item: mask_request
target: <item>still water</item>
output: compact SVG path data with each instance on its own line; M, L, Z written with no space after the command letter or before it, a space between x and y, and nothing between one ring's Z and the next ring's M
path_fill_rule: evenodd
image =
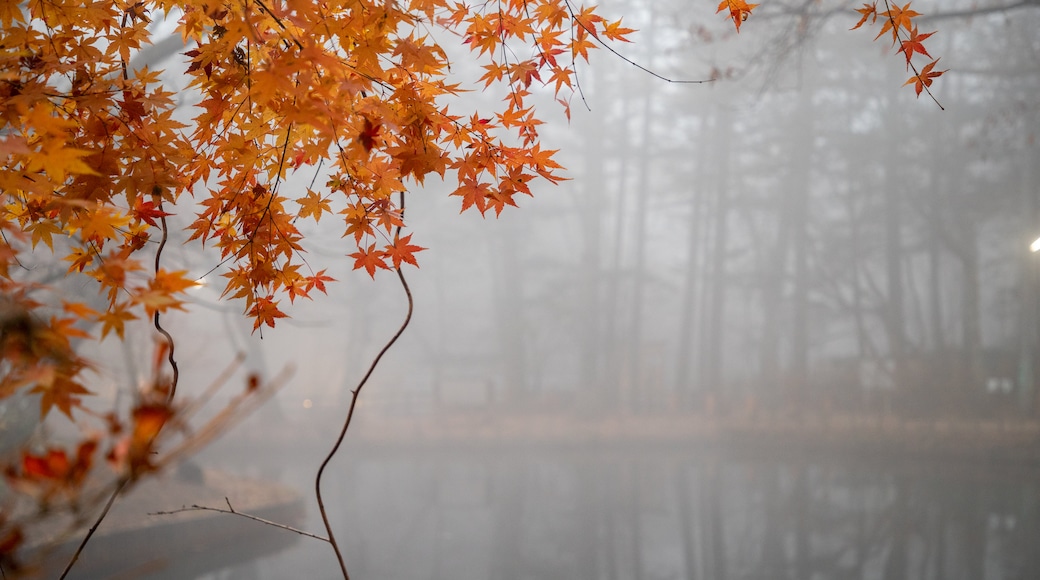
M995 580L1040 578L1040 481L1035 470L984 464L969 465L922 461L892 461L838 456L825 459L705 448L688 447L578 448L423 449L368 452L350 448L328 471L324 490L353 579L535 580L540 579L635 580L697 579ZM331 550L322 542L293 535L282 549L198 577L210 580L338 577ZM321 453L273 451L261 454L221 453L222 468L293 485L313 504L311 475ZM324 534L316 509L308 507L306 529Z

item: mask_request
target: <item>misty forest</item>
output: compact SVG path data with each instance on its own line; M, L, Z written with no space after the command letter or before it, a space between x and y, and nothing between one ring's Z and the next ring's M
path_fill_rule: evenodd
M46 11L83 2L0 1L0 234L0 348L0 566L5 578L283 579L296 578L516 580L1003 580L1040 578L1040 2L1035 0L916 0L909 5L837 0L687 1L604 0L593 9L560 0L474 2L340 2L359 14L406 3L418 20L385 14L358 29L416 29L439 49L404 43L366 60L361 39L343 46L352 66L333 99L307 101L339 73L331 61L288 80L298 61L261 50L312 55L303 16L279 2L192 2L195 11L123 2L105 25L151 35L151 43L112 38L79 47L113 55L111 69L94 71L30 49L34 30L54 43L64 32ZM562 26L558 49L519 47L536 36L478 31L476 23L515 12L546 28ZM192 134L218 150L204 168L181 140L207 114L214 128ZM54 113L24 102L45 69L61 98L46 93ZM119 100L95 104L86 96L104 77ZM209 28L195 37L177 28L183 19ZM246 139L220 134L233 118ZM236 25L235 12L271 26ZM92 188L117 192L102 204ZM263 235L285 244L258 249Z

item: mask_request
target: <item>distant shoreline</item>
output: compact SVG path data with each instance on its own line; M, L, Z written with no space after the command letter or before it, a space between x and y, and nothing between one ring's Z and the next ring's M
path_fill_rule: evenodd
M377 449L450 447L463 448L570 447L583 448L696 446L705 449L726 449L765 453L894 457L1007 462L1040 466L1040 421L1029 419L976 420L959 418L911 419L888 416L755 416L717 417L681 413L576 416L571 414L521 413L499 413L490 409L401 415L360 414L346 439L353 446ZM293 431L300 445L324 441L321 428L332 428L334 420L331 414L309 422L306 429ZM255 438L272 438L271 444L288 440L267 428ZM254 439L247 434L242 434L244 444Z

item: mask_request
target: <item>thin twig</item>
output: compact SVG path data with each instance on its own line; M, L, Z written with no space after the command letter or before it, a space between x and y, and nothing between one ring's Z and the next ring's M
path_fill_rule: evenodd
M58 580L64 580L78 559L84 548L107 515L115 501L132 479L128 476L124 476L117 482L104 507L87 533L82 540L61 574Z
M169 392L167 396L167 405L172 404L177 388L179 377L179 369L176 361L174 357L175 346L175 342L171 334L163 328L160 323L160 315L157 309L153 317L153 323L156 330L164 336L167 342L169 348L168 355L168 361L173 371L173 375ZM168 228L162 205L162 197L161 193L156 196L158 200L157 206L159 211L162 228L162 237L156 253L154 266L155 274L158 275L161 262L161 256L166 243L168 239Z
M167 511L150 512L148 515L171 515L183 512L198 511L210 511L219 513L235 515L271 526L289 531L304 536L327 542L329 541L327 538L296 528L253 515L237 511L231 506L229 499L225 496L225 501L228 505L228 509L218 508L194 504L188 507Z
M660 80L670 83L677 84L698 84L714 82L714 78L694 80L674 79L667 77L639 64L633 60L623 55L598 37L597 33L575 16L572 3L568 0L566 4L573 22L576 23L588 33L594 42L598 44L625 62Z
M321 493L321 480L325 469L340 448L352 420L359 394L383 356L402 334L410 322L414 307L414 301L409 287L399 265L395 270L406 295L408 305L407 314L403 322L391 339L385 344L376 356L355 389L350 392L352 396L344 423L332 449L322 462L315 477L315 492L320 514L328 535L328 541L334 549L344 580L349 580L349 575L338 543L334 536ZM400 192L400 210L403 217L405 205L405 199L404 192ZM395 240L399 238L401 227L397 226L395 233Z

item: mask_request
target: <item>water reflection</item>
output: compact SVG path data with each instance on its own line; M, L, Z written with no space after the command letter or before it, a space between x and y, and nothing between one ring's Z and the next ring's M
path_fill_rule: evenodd
M964 466L928 462L890 464L842 459L820 460L655 448L605 451L588 449L389 451L350 459L328 482L338 493L333 506L353 577L362 578L511 580L557 578L599 580L729 579L990 580L1040 577L1038 486L1035 474L982 465ZM307 540L285 554L248 564L248 577L280 578L290 571L312 577L335 577L336 570L325 545ZM283 472L306 493L311 467L286 465ZM212 578L247 577L228 569ZM310 514L311 529L321 529L316 514Z

